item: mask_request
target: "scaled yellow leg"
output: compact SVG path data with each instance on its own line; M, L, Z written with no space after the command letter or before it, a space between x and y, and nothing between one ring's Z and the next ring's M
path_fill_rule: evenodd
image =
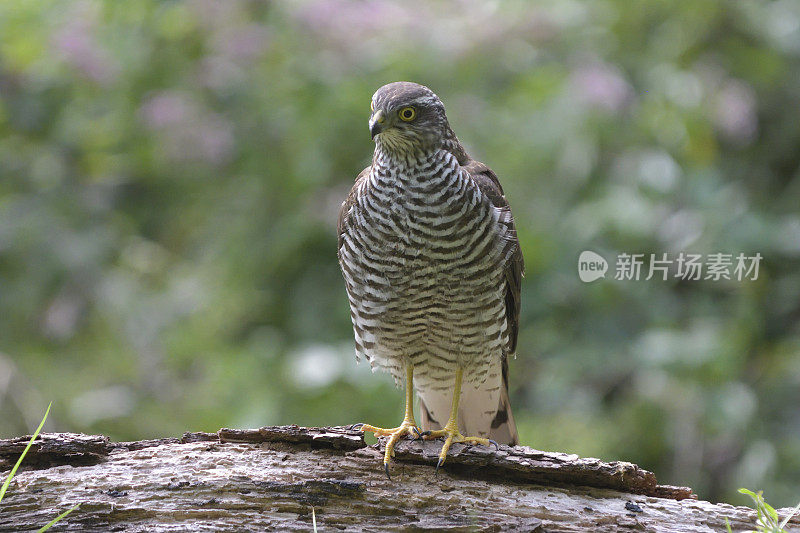
M369 431L374 433L377 436L390 436L385 448L384 463L384 467L386 474L390 479L389 466L391 458L394 454L394 448L397 441L404 436L408 435L414 438L420 438L422 434L415 421L413 411L413 365L406 362L406 378L405 382L406 398L405 416L400 426L388 429L381 428L366 424L357 424L352 427L355 429L360 429L365 432Z
M462 436L458 428L458 412L463 372L461 366L456 369L455 383L451 411L449 420L443 429L429 432L426 432L426 437L430 438L445 437L445 441L440 452L437 466L437 470L444 462L451 444L457 443L481 444L486 446L493 445L497 448L498 446L496 442L487 438Z

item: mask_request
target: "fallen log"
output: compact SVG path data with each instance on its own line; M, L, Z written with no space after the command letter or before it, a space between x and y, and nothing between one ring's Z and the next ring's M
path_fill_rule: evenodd
M341 427L315 428L276 426L245 430L222 429L215 433L185 433L183 437L116 443L103 436L61 433L39 435L0 505L0 531L37 530L66 508L81 504L52 531L312 531L315 519L319 531L445 530L450 531L650 531L682 533L724 531L727 517L735 532L755 529L755 512L751 509L696 500L690 488L659 485L654 474L628 462L607 462L560 453L544 452L521 446L493 448L454 444L444 467L434 474L440 441L400 441L389 481L382 470L382 443L368 446L361 433ZM0 440L0 468L8 472L30 437Z

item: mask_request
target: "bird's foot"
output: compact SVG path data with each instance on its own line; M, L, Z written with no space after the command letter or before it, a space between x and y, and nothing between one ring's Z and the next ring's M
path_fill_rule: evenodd
M399 439L406 435L410 436L415 440L421 439L425 432L424 432L416 425L415 421L406 419L397 428L381 428L366 424L361 423L351 426L351 429L358 430L365 432L371 432L377 437L388 436L389 439L386 444L384 458L384 467L387 477L391 479L389 471L390 458L394 456L394 449L395 445Z
M398 439L407 434L415 439L421 438L421 437L428 432L424 432L412 421L404 420L402 424L395 428L382 428L362 423L358 423L350 426L350 429L355 430L359 430L365 432L372 432L377 437L398 435Z
M493 440L487 438L470 436L465 436L461 434L457 427L452 427L446 426L441 430L437 430L426 432L425 438L429 439L445 437L445 441L440 452L436 469L437 473L439 468L445 462L447 454L451 445L455 443L480 444L486 446L492 445L497 449L499 448L498 443Z

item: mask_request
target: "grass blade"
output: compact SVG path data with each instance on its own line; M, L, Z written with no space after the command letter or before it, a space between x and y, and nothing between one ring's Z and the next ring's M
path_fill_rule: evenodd
M798 503L798 504L787 516L781 523L779 526L781 530L786 526L791 518L800 511L800 503Z
M37 531L41 533L47 530L52 526L61 520L69 514L80 506L80 503L74 506L61 514L55 518L47 524Z
M41 422L31 438L23 452L11 470L7 478L0 489L0 502L3 498L11 481L29 449L32 445L37 436L38 436L44 425L52 405L52 401L48 407L44 416Z

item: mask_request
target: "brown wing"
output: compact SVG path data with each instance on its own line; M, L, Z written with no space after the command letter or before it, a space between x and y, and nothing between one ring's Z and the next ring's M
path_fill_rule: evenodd
M502 210L501 223L505 223L509 230L506 239L506 252L504 256L508 258L505 267L506 289L505 297L507 322L510 329L509 342L507 354L515 354L518 336L521 294L521 279L524 274L524 262L510 207L504 195L502 187L496 175L489 167L477 161L469 160L463 167L482 191L489 197L493 205ZM497 413L491 425L490 438L512 445L518 444L519 440L515 422L511 410L508 393L508 358L502 358L502 391Z
M509 340L508 354L513 354L516 350L518 333L521 296L520 292L521 284L521 279L524 274L524 262L510 207L504 195L502 187L496 175L489 167L477 161L471 160L462 167L467 171L478 186L490 199L493 205L503 211L501 222L507 225L509 229L506 239L507 252L505 256L509 258L505 266L506 290L505 296L507 321L511 330Z
M337 227L338 244L337 251L341 250L342 242L342 237L347 219L350 213L351 207L356 201L357 192L363 181L367 179L372 166L368 166L357 175L355 182L348 195L342 204L339 213Z

